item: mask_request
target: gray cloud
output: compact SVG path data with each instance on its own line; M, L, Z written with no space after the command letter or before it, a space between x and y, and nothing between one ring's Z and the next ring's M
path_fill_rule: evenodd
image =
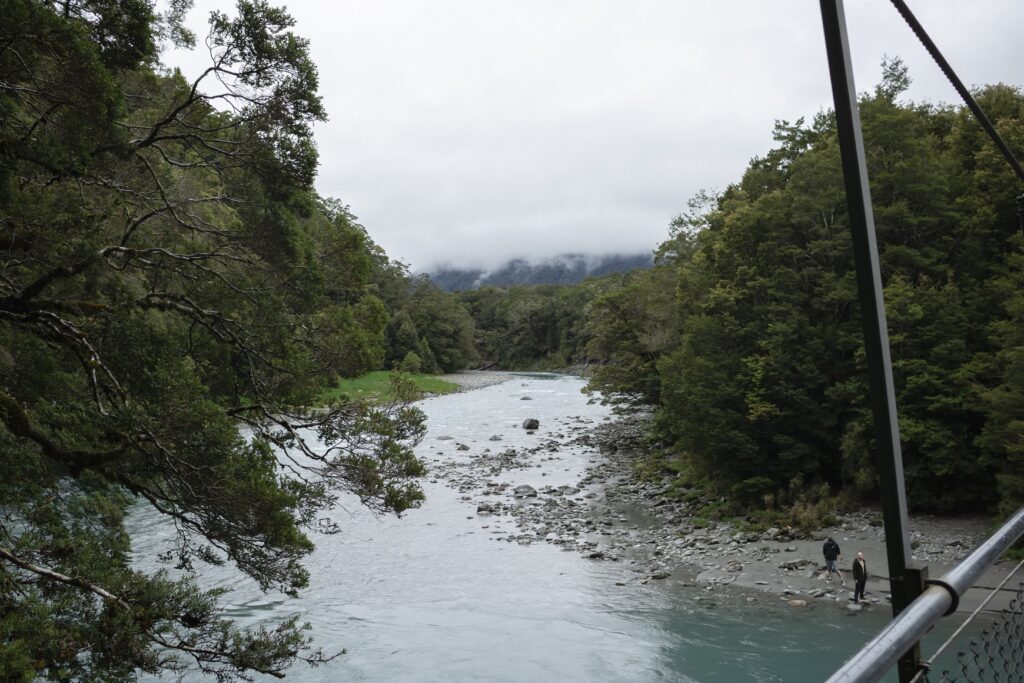
M288 3L298 33L310 39L330 120L317 131L322 164L317 189L346 201L386 252L420 270L443 261L490 267L511 257L543 257L562 252L639 252L653 249L666 235L668 223L701 188L719 189L738 179L750 158L770 149L773 120L810 116L831 104L818 7L814 2L737 0L712 3L648 0L626 3L607 0L440 0L366 0L329 3L298 0ZM994 1L930 0L913 9L965 82L1023 84L1024 64L1014 52L1024 20L1024 4L1016 0ZM878 80L882 54L902 56L912 70L912 99L954 102L957 96L888 2L875 0L846 4L858 88L868 91ZM198 56L171 53L166 60L194 72ZM199 2L193 14L196 25L216 3Z

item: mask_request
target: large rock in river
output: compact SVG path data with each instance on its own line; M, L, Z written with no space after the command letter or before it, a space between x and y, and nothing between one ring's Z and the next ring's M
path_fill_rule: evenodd
M517 486L514 490L514 495L516 498L537 497L537 492L532 486L524 485Z
M539 421L534 418L527 418L522 424L523 429L528 430L535 430L539 428Z

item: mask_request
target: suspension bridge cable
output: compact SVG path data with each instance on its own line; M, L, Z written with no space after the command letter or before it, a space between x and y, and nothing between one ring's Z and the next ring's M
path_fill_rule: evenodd
M1014 170L1019 180L1024 183L1024 169L1011 151L981 108L961 81L903 0L890 0L907 23L969 108Z

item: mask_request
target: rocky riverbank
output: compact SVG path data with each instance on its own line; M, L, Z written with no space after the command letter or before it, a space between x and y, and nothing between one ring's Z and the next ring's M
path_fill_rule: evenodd
M870 576L867 586L869 604L889 601L884 529L880 510L866 509L836 513L836 524L807 533L789 527L768 529L760 533L741 530L731 523L708 523L692 515L695 508L708 501L682 502L664 496L674 475L663 476L659 482L640 482L631 474L646 427L646 417L638 414L597 428L594 438L601 446L607 460L592 470L591 477L602 483L609 510L641 510L644 521L633 529L613 531L608 542L614 548L635 544L648 548L645 559L648 576L673 575L682 567L684 576L695 573L692 583L710 590L727 586L776 594L797 608L813 602L834 601L847 608L853 583L849 570L857 551L866 554ZM986 538L992 521L981 517L941 518L917 514L908 520L913 562L927 566L933 578L944 574ZM838 541L843 554L840 564L847 586L834 579L830 583L824 568L822 544L828 536ZM979 584L986 586L996 586L1011 565L1005 562L992 568ZM961 603L962 610L974 607L979 597L970 594Z
M440 375L439 379L458 385L458 391L469 391L486 387L502 383L511 379L512 375L504 372L500 372L477 370L464 370L459 372Z
M483 526L498 541L523 544L545 542L582 554L591 561L615 563L623 569L617 584L663 582L680 584L710 593L758 591L775 596L796 608L832 603L846 609L853 585L848 569L857 551L865 554L871 576L868 585L868 605L888 600L884 535L879 511L866 509L840 514L836 525L807 534L791 528L769 529L761 533L743 530L730 523L708 522L694 515L703 501L686 502L665 496L674 475L667 474L658 481L639 481L633 474L649 425L649 416L634 413L597 424L579 417L548 425L542 418L529 447L502 448L502 434L491 436L492 445L466 459L437 458L432 468L433 475L461 492ZM915 516L910 525L914 560L929 566L932 576L940 576L986 537L988 521L977 518L940 519ZM826 580L820 546L827 535L836 539L843 553L841 565L849 588ZM589 452L589 465L578 479L567 484L554 481L563 468L563 453L572 450ZM500 373L473 373L484 386L510 378ZM540 477L551 477L552 484L539 486L519 482L528 471L534 483L539 470ZM441 436L458 450L469 451L472 447Z

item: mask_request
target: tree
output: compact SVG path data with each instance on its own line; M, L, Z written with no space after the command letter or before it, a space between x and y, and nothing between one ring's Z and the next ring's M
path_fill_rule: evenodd
M675 347L678 327L674 304L676 271L670 262L658 262L651 270L635 272L622 277L617 286L610 287L594 299L588 311L586 326L590 336L587 348L588 356L601 361L594 370L589 388L603 392L607 401L654 405L660 402L660 377L656 363L666 351Z
M710 488L750 508L799 496L801 490L842 490L871 498L877 495L864 361L833 114L820 112L811 123L776 123L776 149L752 161L742 179L720 195L694 233L692 258L677 261L678 343L664 349L655 362L660 381L659 430ZM885 63L883 83L860 104L880 251L909 501L916 510L990 511L1000 500L1005 511L1019 501L1017 349L1017 221L1012 200L1018 192L1012 174L964 110L896 102L910 81L905 68L898 60ZM977 93L1013 148L1024 140L1024 98L1016 88L994 85ZM645 375L636 366L617 358L612 369L631 379Z
M228 679L253 671L277 675L297 658L322 662L299 621L243 633L219 614L217 595L164 571L150 575L131 570L122 522L126 505L140 499L174 520L178 533L175 561L186 572L196 562L232 562L264 588L294 593L308 581L301 560L314 546L305 533L342 492L351 492L376 510L402 512L423 497L413 478L424 470L410 448L423 433L422 415L409 405L411 390L399 385L395 401L378 408L359 403L336 404L314 412L302 409L333 376L378 363L383 348L384 312L371 291L359 232L315 198L311 186L317 162L310 125L324 116L306 43L291 33L289 15L258 0L239 2L237 18L214 12L207 44L213 63L195 82L157 71L157 46L162 38L189 39L177 23L187 3L174 1L167 16L156 15L150 2L6 0L0 30L0 243L0 471L0 679L131 680L135 672L195 668Z
M422 359L424 371L454 372L468 367L477 357L474 341L473 321L467 312L457 301L454 295L442 291L424 277L412 279L408 300L403 309L421 338L418 348L401 347L395 349L396 360L401 360L407 350L415 350ZM399 327L400 335L404 331Z

